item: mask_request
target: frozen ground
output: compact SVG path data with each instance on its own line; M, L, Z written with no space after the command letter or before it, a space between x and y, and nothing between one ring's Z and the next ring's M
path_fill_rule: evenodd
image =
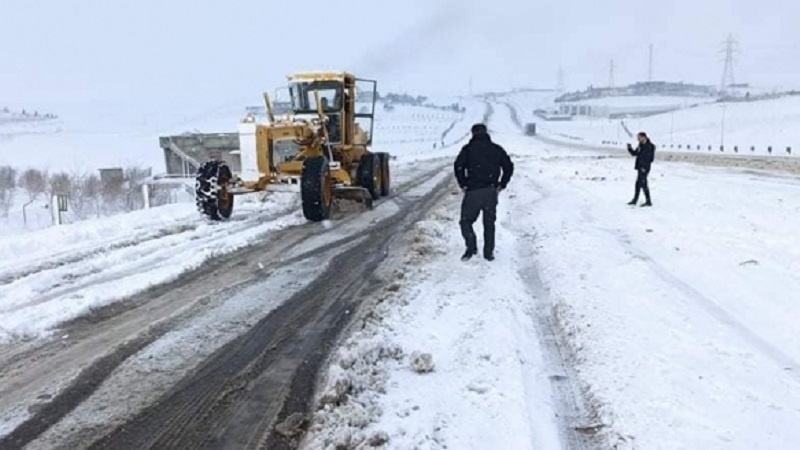
M655 208L627 207L634 181L632 161L546 145L521 137L508 121L493 124L496 139L514 154L518 171L508 191L501 196L498 261L461 263L455 200L419 226L420 239L411 246L413 257L405 272L398 273L396 294L383 300L335 354L307 448L332 448L343 440L363 440L393 448L554 448L565 424L557 420L556 381L565 375L558 367L542 362L541 330L529 312L544 307L564 345L563 358L575 369L585 416L567 426L598 434L602 448L695 448L714 449L793 448L800 437L800 341L795 330L800 311L795 294L800 288L797 217L800 212L800 182L791 177L658 161L651 176ZM411 360L428 352L434 365L431 373L415 373ZM543 291L538 296L529 279L540 280Z

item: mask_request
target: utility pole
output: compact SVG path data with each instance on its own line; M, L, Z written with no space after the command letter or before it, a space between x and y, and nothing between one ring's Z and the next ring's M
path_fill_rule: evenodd
M734 64L736 60L736 56L740 53L738 42L731 33L725 41L723 52L720 52L724 54L724 67L720 87L721 92L725 92L727 88L735 83L734 68Z
M609 80L608 87L610 88L614 88L615 86L614 73L615 75L615 62L613 59L610 61L609 70Z
M721 132L720 143L721 147L724 147L725 137L725 121L726 105L725 101L723 101L721 107L722 111L721 128Z
M653 66L654 48L653 44L649 44L649 54L648 75L648 82L652 82L653 80Z

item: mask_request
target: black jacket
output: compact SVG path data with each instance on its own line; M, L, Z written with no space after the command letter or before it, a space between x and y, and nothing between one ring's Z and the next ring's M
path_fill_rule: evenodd
M628 150L631 155L636 157L635 164L635 169L649 171L655 156L655 145L649 139L645 144L641 144L634 150L629 146Z
M472 137L469 143L463 147L454 164L455 173L459 186L468 190L473 190L491 187L505 188L512 177L514 166L505 150L500 146L492 142L489 134L479 134Z

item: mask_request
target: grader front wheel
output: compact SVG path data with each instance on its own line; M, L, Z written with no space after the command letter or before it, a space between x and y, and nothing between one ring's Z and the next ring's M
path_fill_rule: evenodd
M233 195L229 192L229 184L232 177L232 173L229 167L223 161L209 161L202 164L199 169L196 178L195 190L196 198L196 204L199 212L212 220L217 221L230 218L233 209L234 199Z
M310 221L322 221L329 218L333 200L333 180L330 171L328 160L323 157L308 158L304 161L301 182L301 196L303 213L306 219Z

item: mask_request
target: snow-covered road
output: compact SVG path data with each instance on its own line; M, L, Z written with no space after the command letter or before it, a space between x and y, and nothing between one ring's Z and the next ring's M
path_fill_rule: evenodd
M397 281L398 291L365 316L363 329L350 337L333 361L307 448L329 448L338 442L387 442L387 448L573 448L569 433L576 430L599 448L699 448L710 449L795 448L800 435L800 335L795 331L800 314L800 227L800 181L787 175L656 161L651 179L655 208L628 207L635 176L630 159L547 144L521 136L509 119L491 123L495 138L513 154L517 173L500 203L497 262L458 262L462 249L457 223L457 202L451 200L418 228L420 249ZM574 369L577 415L564 419L571 406L560 386ZM430 353L435 366L432 373L415 373L411 365L418 353ZM546 312L560 345L548 346L546 323L536 312Z
M230 222L212 225L197 219L191 206L175 206L35 232L25 243L12 237L0 239L0 319L0 357L0 442L27 442L38 448L96 442L150 443L153 429L173 438L203 439L206 428L193 435L192 417L204 417L225 440L236 441L239 431L257 439L265 432L292 444L304 422L291 420L292 407L304 412L317 366L334 344L339 328L361 304L355 324L332 355L305 446L314 449L371 445L386 448L473 448L534 449L577 448L710 449L793 448L800 435L800 340L795 325L800 317L800 227L800 180L784 173L732 168L657 161L651 177L655 208L626 207L634 184L633 161L618 154L576 149L523 137L504 104L497 104L489 129L516 162L516 175L499 203L497 261L458 261L463 247L457 223L460 194L455 191L428 210L447 178L456 147L402 151L393 174L399 193L370 212L341 218L329 229L301 225L294 201L280 197L244 205ZM255 429L279 411L283 431ZM291 401L262 404L278 391L295 393ZM340 271L338 266L349 257L361 272ZM258 391L279 379L282 388ZM50 332L61 325L68 331L55 336Z

